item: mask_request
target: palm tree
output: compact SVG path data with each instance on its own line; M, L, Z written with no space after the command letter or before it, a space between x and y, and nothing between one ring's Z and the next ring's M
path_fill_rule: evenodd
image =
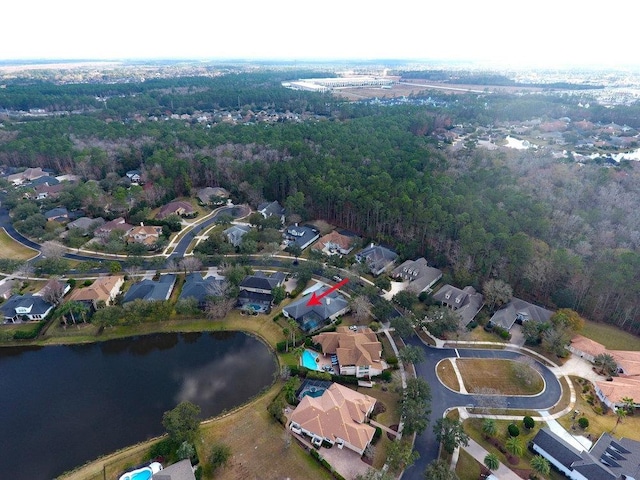
M636 404L633 398L628 397L624 397L622 398L623 406L624 410L628 413L626 414L632 415L635 410L635 406Z
M489 418L485 418L483 421L482 426L482 432L488 437L493 437L495 436L497 432L497 428L494 420Z
M597 366L602 374L609 376L613 376L617 375L618 366L616 361L611 355L606 353L603 353L596 356L593 363Z
M495 454L491 453L490 453L485 456L484 460L484 464L489 470L493 471L497 470L499 466L499 462L498 458Z
M530 464L531 468L541 475L548 475L550 472L550 466L549 461L540 455L536 455L531 459Z
M516 456L520 457L524 454L524 449L523 445L521 441L518 437L509 437L505 443L505 447L507 451Z
M616 422L616 423L611 433L614 433L617 428L617 427L622 420L627 415L627 411L624 408L620 407L622 408L617 408L615 411L616 417L617 415Z
M70 315L74 325L77 325L75 315L86 311L87 307L83 303L75 301L68 301L59 306L59 313L65 318ZM65 319L65 324L67 323Z

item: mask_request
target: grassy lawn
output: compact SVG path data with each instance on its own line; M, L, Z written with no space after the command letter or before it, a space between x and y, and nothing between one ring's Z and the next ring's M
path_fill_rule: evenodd
M638 336L632 334L624 331L612 325L590 321L585 321L585 325L580 334L604 345L607 349L618 350L631 350L636 351L640 350L640 342Z
M469 392L473 392L478 389L487 388L494 389L504 395L534 395L542 391L544 384L542 377L539 373L526 364L509 360L485 359L456 359L464 384ZM522 369L522 373L518 375L518 369ZM482 376L477 374L483 372Z
M438 364L437 369L437 374L440 380L444 385L453 390L459 392L460 390L460 386L452 364L450 359L445 359Z
M463 449L461 449L455 471L458 476L460 480L476 480L480 477L481 471L481 464L477 461L468 453Z
M540 429L544 424L540 422L536 422L535 426L530 430L526 430L522 425L521 421L514 422L520 429L520 438L524 447L524 451L523 455L515 465L509 463L507 456L501 452L498 448L484 438L482 431L482 419L468 419L463 422L466 433L490 453L494 453L502 464L519 473L530 469L529 463L534 455L527 447L528 442L532 440ZM512 422L496 420L497 433L495 438L503 445L507 439L507 426ZM551 474L547 478L554 480L562 480L567 478L552 470ZM522 478L528 478L527 475Z
M15 260L27 260L36 256L38 252L14 240L8 235L4 229L0 229L0 258L3 258Z
M589 425L587 429L583 430L575 424L575 430L572 429L573 423L571 414L565 416L558 420L568 431L574 434L591 435L592 439L597 439L603 432L612 433L616 437L638 438L638 433L640 430L640 411L634 414L626 417L616 426L617 416L610 410L605 413L599 413L597 407L599 403L597 398L595 398L594 406L588 403L588 394L595 395L592 388L583 393L583 385L577 377L571 377L576 393L577 400L576 401L575 409L580 411L578 418L584 416L589 420ZM588 381L583 383L588 386Z

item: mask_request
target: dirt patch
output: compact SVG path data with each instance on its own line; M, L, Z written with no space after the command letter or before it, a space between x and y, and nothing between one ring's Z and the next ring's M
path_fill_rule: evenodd
M386 434L388 439L393 441L396 439L396 435L393 434L389 432L386 432ZM399 425L392 425L388 428L397 432L399 427Z

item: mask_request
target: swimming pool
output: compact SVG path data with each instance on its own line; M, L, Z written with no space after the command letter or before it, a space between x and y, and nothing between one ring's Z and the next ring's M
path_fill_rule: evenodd
M306 369L320 371L317 361L319 354L310 350L305 349L301 357L301 363Z
M119 477L119 480L151 480L154 473L158 473L162 469L162 465L157 462L153 462L148 466L134 470L135 471L128 472Z

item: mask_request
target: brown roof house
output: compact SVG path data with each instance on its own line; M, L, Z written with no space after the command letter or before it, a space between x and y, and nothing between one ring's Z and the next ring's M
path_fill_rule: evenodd
M49 175L39 167L34 168L28 168L22 172L10 175L7 178L7 180L15 185L19 185L23 183L31 181L44 176Z
M96 309L100 301L104 302L107 306L111 304L120 291L124 282L124 276L110 276L106 277L99 277L89 286L75 289L68 298L69 301L75 301L90 304Z
M353 250L354 245L358 243L358 238L341 234L336 231L334 231L320 238L312 247L312 249L319 251L327 255L348 255Z
M157 243L162 232L162 227L158 226L146 226L142 223L141 225L130 229L126 234L126 240L130 243L139 243L151 248Z
M193 207L189 202L183 201L173 201L161 207L159 211L154 217L158 219L163 219L171 215L186 216L194 215L195 211Z
M325 441L341 449L346 447L362 455L373 438L375 431L374 427L365 423L372 411L376 402L375 398L352 390L335 383L323 392L322 396L315 398L309 395L304 397L290 416L289 428L295 433L311 437L311 442L318 447Z
M226 203L228 198L229 198L230 194L227 190L221 187L206 187L201 189L197 191L197 196L201 204L206 205L222 205Z
M381 374L383 370L387 368L387 364L382 359L382 345L378 340L376 334L369 328L361 328L354 332L347 327L341 326L334 332L325 332L314 336L311 340L321 346L324 355L331 355L334 368L338 368L340 375L354 375L358 378L375 376Z
M94 233L96 237L105 238L109 236L113 231L119 231L123 234L125 234L134 227L127 223L123 217L119 217L115 219L107 222L102 225L96 229Z

